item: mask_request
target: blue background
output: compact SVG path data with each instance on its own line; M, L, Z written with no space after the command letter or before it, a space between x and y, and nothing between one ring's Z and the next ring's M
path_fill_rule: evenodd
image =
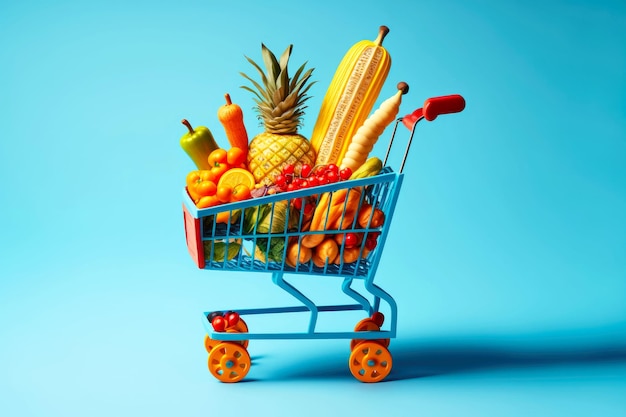
M0 2L0 414L6 416L191 415L342 415L520 415L614 416L626 412L626 6L623 1L347 1L285 2L63 0ZM467 99L465 112L420 124L405 169L405 180L376 281L397 299L400 329L390 348L395 365L387 383L362 385L349 374L347 341L257 341L249 346L254 364L244 384L221 384L207 372L200 313L211 309L287 305L292 302L262 274L204 272L195 268L184 245L180 192L192 164L177 144L185 130L180 119L209 127L223 146L228 145L215 115L226 91L243 107L250 134L260 132L240 71L253 72L243 55L259 60L262 41L278 54L293 43L292 66L308 61L316 80L302 134L310 135L322 97L343 54L360 39L374 39L382 23L392 29L384 42L394 61L379 102L393 94L398 80L411 85L400 113L420 108L427 97L458 93ZM322 304L340 299L340 283L328 278L298 277L293 280ZM350 329L357 319L336 314L326 325ZM391 134L387 130L375 152L380 155ZM398 130L398 145L407 141L408 130ZM397 167L400 150L391 157Z

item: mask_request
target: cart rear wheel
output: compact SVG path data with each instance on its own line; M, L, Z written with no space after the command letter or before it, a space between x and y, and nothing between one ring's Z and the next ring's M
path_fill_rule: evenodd
M357 323L354 329L355 332L366 331L380 331L380 327L373 319L369 318L365 318ZM350 349L353 350L358 344L371 339L352 339L350 345ZM388 347L390 343L390 339L378 339L370 340L376 342L380 344L385 347Z
M232 342L222 342L213 347L209 354L208 361L208 366L209 370L214 377L222 382L231 383L238 382L246 376L251 366L251 360L248 352L242 345Z
M349 367L352 374L358 381L370 383L378 382L387 377L391 370L392 366L392 358L387 348L376 342L372 341L363 341L356 346L352 351L349 361Z

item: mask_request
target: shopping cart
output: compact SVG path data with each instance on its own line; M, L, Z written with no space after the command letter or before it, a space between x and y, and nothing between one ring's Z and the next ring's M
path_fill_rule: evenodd
M187 247L192 258L198 267L205 270L269 273L274 284L302 303L295 306L203 311L202 321L206 331L205 346L208 353L208 367L213 376L223 382L236 382L245 377L252 364L247 348L250 340L261 339L350 339L349 369L355 378L363 382L379 382L388 375L392 366L392 358L388 348L390 340L397 335L397 307L394 298L373 282L388 234L403 179L403 169L417 124L422 118L431 121L441 114L461 112L465 106L465 100L458 94L427 99L422 108L396 120L384 160L384 168L378 175L274 194L203 209L197 208L185 189L183 193L183 211ZM342 279L341 289L354 303L337 305L317 305L291 283L285 280L285 275L335 276ZM301 312L309 315L308 325L296 332L250 332L244 317L255 315L271 315ZM318 316L322 313L363 311L367 315L348 331L317 331ZM398 172L394 172L387 163L399 123L410 129L410 137ZM322 256L311 256L312 249L304 245L308 242L328 242L329 252ZM366 295L351 287L355 280L362 280ZM302 208L308 204L316 208L313 215ZM380 311L381 301L386 302L385 317Z

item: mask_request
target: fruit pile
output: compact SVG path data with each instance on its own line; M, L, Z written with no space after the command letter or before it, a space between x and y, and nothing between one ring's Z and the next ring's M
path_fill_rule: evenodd
M217 115L229 144L227 148L219 147L210 130L204 126L193 128L187 120L182 121L188 130L180 140L181 146L196 166L186 177L186 190L199 210L270 194L290 192L378 174L383 166L379 158L369 156L378 138L397 115L402 96L408 92L408 85L402 82L397 85L397 92L370 115L389 71L390 58L382 43L389 30L381 25L376 41L359 41L346 54L339 66L323 100L310 140L298 133L303 121L313 69L303 64L294 72L287 70L293 46L289 45L279 58L262 43L261 52L265 69L250 58L245 57L259 75L258 80L241 73L252 85L241 87L252 94L258 118L263 122L264 131L249 140L241 107L233 102L229 94L225 94L225 104L218 109ZM349 263L365 256L376 247L378 234L374 229L381 228L385 217L374 201L369 201L363 187L349 187L332 192L314 193L306 197L286 198L291 209L286 211L299 216L298 230L303 235L281 243L287 246L285 263L295 267L299 264L311 262L320 267L333 263ZM227 209L215 217L218 223L233 222L233 211ZM282 224L289 223L291 219L282 219Z

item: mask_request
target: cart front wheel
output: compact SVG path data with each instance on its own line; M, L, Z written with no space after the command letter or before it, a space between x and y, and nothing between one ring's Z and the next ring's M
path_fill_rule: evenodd
M232 328L227 329L227 332L246 333L248 332L248 327L244 320L240 318L237 324ZM221 341L211 339L209 335L207 334L204 339L204 343L206 351L210 354L211 350ZM237 341L234 343L239 343L245 348L247 348L249 344L249 340L245 339L246 340Z
M213 348L220 342L212 339L208 334L206 334L204 340L204 345L207 352L210 353Z
M376 342L372 341L363 341L354 348L350 356L349 363L349 367L352 374L358 381L370 383L378 382L387 377L391 370L392 366L392 358L390 353L387 348Z
M221 342L214 346L208 356L208 366L209 370L214 377L222 382L231 383L238 382L246 376L251 366L251 360L248 352L241 344L232 342Z

